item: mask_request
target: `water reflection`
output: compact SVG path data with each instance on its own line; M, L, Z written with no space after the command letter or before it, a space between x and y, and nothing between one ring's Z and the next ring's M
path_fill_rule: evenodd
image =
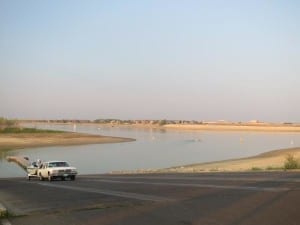
M300 144L300 135L297 133L265 133L243 132L221 132L187 131L143 128L116 127L93 125L80 125L76 124L76 131L79 132L102 135L135 138L135 142L111 144L97 144L77 146L64 146L37 148L10 151L1 153L0 170L0 177L17 176L24 176L24 173L14 165L3 160L7 155L25 155L32 159L57 160L65 160L76 166L81 174L105 173L115 170L126 170L170 167L171 166L188 164L211 161L250 156L274 149L294 147ZM75 125L60 125L42 124L44 125L33 125L38 128L51 129L57 129L67 131L73 131Z

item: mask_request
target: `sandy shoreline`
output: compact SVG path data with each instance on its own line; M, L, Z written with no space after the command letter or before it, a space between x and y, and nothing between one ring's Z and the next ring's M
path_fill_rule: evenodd
M110 143L116 143L134 141L136 139L118 137L114 137L94 135L77 133L65 132L67 133L47 133L25 134L0 134L0 151L18 149L38 147L54 146L75 145L93 144Z
M263 153L255 156L242 158L238 159L232 159L212 162L200 163L178 166L173 167L169 168L157 169L142 169L127 171L112 171L111 174L134 174L157 173L195 173L218 172L244 172L265 171L284 170L284 164L288 155L293 155L299 162L300 158L300 147L292 148L275 150Z
M187 165L157 170L157 172L176 172L180 173L201 172L232 172L249 171L270 170L274 170L283 169L286 158L289 154L294 156L298 161L300 158L300 147L296 148L283 149L275 150L260 154L255 156L237 159L219 161L213 162L194 164Z
M170 124L162 126L167 129L189 130L194 130L215 131L249 131L268 132L300 132L300 126L285 125L265 124L212 124L201 124L195 125L175 124Z

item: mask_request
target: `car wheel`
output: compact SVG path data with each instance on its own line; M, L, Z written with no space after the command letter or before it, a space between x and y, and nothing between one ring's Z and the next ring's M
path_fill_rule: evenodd
M70 177L73 182L75 180L75 176L72 176Z

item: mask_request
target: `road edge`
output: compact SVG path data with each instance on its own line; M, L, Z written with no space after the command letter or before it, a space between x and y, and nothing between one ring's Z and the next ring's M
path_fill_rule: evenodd
M7 218L8 212L6 208L6 206L5 208L1 202L0 203L0 224L5 225L11 225L11 224Z

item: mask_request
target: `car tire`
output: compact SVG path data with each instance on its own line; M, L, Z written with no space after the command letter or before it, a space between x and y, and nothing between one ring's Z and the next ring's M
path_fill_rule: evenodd
M75 179L75 175L73 176L71 176L70 178L73 182Z

